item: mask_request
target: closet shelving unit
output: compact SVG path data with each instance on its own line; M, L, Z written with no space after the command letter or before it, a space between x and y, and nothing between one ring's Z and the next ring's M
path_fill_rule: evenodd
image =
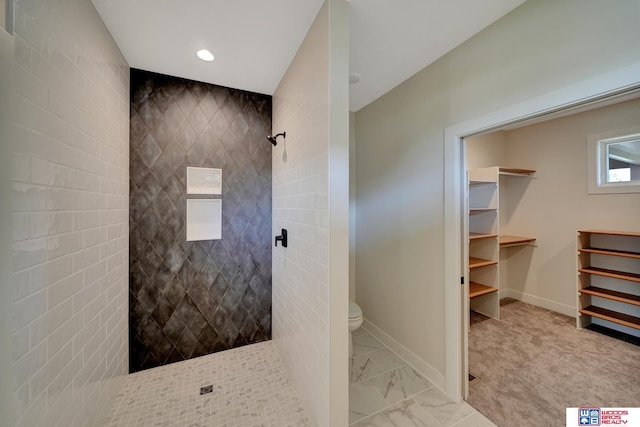
M578 298L577 329L582 328L593 322L608 327L619 325L640 331L640 281L640 232L611 231L601 230L578 230ZM640 336L640 332L632 334Z
M536 171L527 169L508 168L495 166L487 168L469 170L468 174L469 214L468 218L469 224L468 246L469 260L469 289L470 305L473 310L494 318L499 318L499 292L500 288L499 277L499 267L500 249L530 244L536 240L532 237L500 235L499 215L500 185L500 176L530 177Z

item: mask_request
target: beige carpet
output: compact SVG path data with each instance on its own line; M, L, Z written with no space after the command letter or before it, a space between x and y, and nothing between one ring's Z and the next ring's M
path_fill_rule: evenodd
M505 299L502 304L500 322L472 312L469 339L469 370L477 378L470 382L469 403L500 427L545 426L565 426L565 407L593 406L598 407L640 407L640 347L593 331L575 329L575 319L514 300Z

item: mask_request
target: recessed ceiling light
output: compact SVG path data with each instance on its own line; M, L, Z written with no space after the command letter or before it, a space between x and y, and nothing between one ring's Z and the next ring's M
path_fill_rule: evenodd
M214 56L209 50L205 49L202 49L197 52L197 55L201 60L210 62L214 60Z

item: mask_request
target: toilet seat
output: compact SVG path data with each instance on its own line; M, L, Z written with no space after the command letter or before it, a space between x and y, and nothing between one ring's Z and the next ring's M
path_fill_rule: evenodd
M360 307L354 302L353 301L349 301L349 320L351 321L356 320L362 317L362 311Z
M353 357L353 341L352 332L359 328L363 322L363 316L361 308L353 301L349 300L349 318L348 322L349 330L349 358Z

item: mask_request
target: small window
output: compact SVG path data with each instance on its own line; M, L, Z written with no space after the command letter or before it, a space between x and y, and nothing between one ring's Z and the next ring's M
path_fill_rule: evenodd
M588 164L589 194L614 193L640 193L640 129L630 129L622 131L614 131L602 134L588 136Z

